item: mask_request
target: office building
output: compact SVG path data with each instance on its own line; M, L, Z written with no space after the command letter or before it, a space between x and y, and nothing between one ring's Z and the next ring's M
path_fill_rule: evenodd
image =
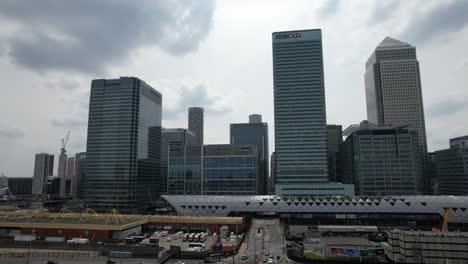
M196 138L195 134L191 131L183 128L163 128L161 136L161 170L160 176L158 180L158 195L167 194L167 190L168 164L168 152L169 146L179 146L192 145L196 144Z
M132 77L122 77L118 79L103 79L93 80L91 86L86 157L86 171L84 179L84 201L86 206L95 210L103 212L116 208L120 213L141 213L156 199L157 181L156 175L159 175L161 145L161 113L162 97L160 93L140 79Z
M59 193L61 197L65 197L66 195L66 185L67 167L67 163L68 157L67 157L65 148L62 148L61 150L61 154L59 155L57 176L60 178L60 189Z
M342 125L327 125L327 150L328 168L329 178L331 182L341 182L341 150L343 141L342 130Z
M61 184L61 178L57 176L48 176L46 180L45 188L45 192L47 195L56 196L60 196Z
M45 190L44 188L46 183L47 177L53 175L54 159L54 155L45 153L35 154L35 161L33 181L32 188L32 195L38 195L43 194Z
M256 145L259 152L260 166L260 177L258 182L260 189L260 194L267 194L268 190L269 166L269 150L268 146L269 142L268 137L268 123L261 123L261 115L249 115L249 123L244 123L230 124L230 144L249 144Z
M434 162L438 194L447 195L468 195L468 136L458 137L459 138L450 139L450 148L445 150L435 151L434 156Z
M83 199L83 182L85 177L86 171L86 152L75 153L75 176L72 181L72 197L75 198L79 199Z
M67 168L65 180L65 196L68 197L72 195L72 187L73 181L75 174L75 157L69 157L67 160Z
M395 229L391 229L387 232L389 246L386 251L387 257L394 263L432 263L436 264L457 263L468 263L468 232L442 232L405 230Z
M429 192L430 186L430 180L427 173L427 164L428 160L425 122L419 63L416 54L416 47L404 42L388 37L386 37L377 47L366 63L365 83L367 110L367 117L370 122L381 125L406 126L417 131L418 135L423 173L423 180L425 192Z
M274 96L275 130L276 174L275 194L280 195L291 195L298 196L343 194L346 187L347 191L351 187L330 183L328 175L326 114L321 29L278 32L272 34L273 56Z
M32 193L33 178L29 177L8 177L8 187L11 194L12 195L16 196L21 195L31 195Z
M422 177L420 165L420 156L417 132L406 127L386 126L379 126L370 124L367 121L361 122L360 129L354 132L347 137L343 145L343 182L355 184L355 194L360 195L384 196L387 195L409 195L422 194L421 185Z
M259 153L257 145L239 144L226 144L224 145L208 145L204 146L203 161L203 176L202 193L206 195L250 195L261 194L265 191L260 173L259 158Z
M249 115L249 123L262 123L262 116L258 114L253 114Z
M254 195L259 194L262 190L258 183L260 181L259 166L259 154L256 145L226 145L209 145L203 146L197 145L187 146L189 145L169 146L168 179L168 194L173 195L203 194L208 195Z
M275 189L276 167L276 163L275 158L276 156L274 151L271 155L270 162L270 175L268 183L269 185L269 190L268 194L273 195L275 194Z
M168 145L168 171L167 184L168 188L167 193L176 195L187 194L192 194L197 195L202 194L202 177L203 155L203 146L199 145Z
M188 130L189 130L195 133L196 139L196 144L199 145L203 145L204 139L203 141L204 135L204 109L200 107L190 107L188 110Z

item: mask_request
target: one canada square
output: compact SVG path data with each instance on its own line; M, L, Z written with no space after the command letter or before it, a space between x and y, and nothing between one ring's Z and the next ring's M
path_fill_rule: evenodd
M344 185L340 186L329 182L327 170L327 141L326 115L321 29L308 30L277 32L272 34L273 54L275 125L275 143L276 165L275 194L280 195L293 195L297 196L308 195L346 194L343 189L353 187Z

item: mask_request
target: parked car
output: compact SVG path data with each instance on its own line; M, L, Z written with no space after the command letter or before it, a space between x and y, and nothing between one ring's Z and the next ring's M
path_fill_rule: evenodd
M116 264L116 261L112 260L113 259L108 259L106 262L106 264Z
M249 258L247 254L245 254L240 257L242 258L240 259L245 260Z
M59 262L50 260L46 262L48 263L46 264L59 264L57 263Z

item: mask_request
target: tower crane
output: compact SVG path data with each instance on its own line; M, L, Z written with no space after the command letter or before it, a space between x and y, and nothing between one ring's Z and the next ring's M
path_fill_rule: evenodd
M70 131L68 131L64 138L61 139L61 153L64 153L62 154L66 153L66 145L69 139Z

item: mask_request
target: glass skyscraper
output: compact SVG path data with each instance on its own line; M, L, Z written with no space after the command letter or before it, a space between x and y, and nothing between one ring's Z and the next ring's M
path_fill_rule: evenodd
M321 29L278 32L273 33L273 57L274 91L275 132L276 174L275 192L279 195L287 195L298 189L328 182L326 138L327 134L326 125L325 99L323 65Z
M249 115L249 123L244 123L230 124L230 144L253 144L257 146L259 154L260 162L260 176L258 184L260 188L260 194L267 194L268 185L269 169L268 126L268 124L261 121L261 115Z
M168 162L167 183L168 189L167 193L171 195L180 195L189 194L193 195L198 194L202 194L202 175L203 153L203 145L168 145L169 152Z
M115 208L124 213L142 212L156 197L157 177L159 173L161 144L161 113L162 97L160 93L138 78L130 77L122 77L118 79L100 79L92 81L90 98L86 160L86 173L84 177L84 201L87 207L103 212Z
M277 32L272 33L273 58L274 92L275 135L275 154L276 158L275 187L275 194L287 196L332 195L353 195L353 186L333 183L329 183L327 155L327 131L322 46L322 38L320 29Z

